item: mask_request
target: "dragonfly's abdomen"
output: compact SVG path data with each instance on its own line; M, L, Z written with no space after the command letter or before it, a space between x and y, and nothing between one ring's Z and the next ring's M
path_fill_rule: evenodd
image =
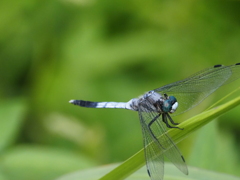
M75 105L82 106L80 107L96 108L115 108L128 109L132 110L134 109L130 108L129 103L121 102L94 102L90 101L78 100L73 100L69 101L69 102Z
M79 100L70 100L69 102L75 105L77 105L83 107L96 108L96 107L98 103L96 102L87 101Z

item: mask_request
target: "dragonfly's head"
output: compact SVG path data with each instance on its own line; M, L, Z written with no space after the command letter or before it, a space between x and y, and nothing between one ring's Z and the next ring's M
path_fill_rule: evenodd
M176 110L178 106L178 104L177 99L173 96L168 96L167 99L164 100L163 105L163 112L170 113L174 113Z

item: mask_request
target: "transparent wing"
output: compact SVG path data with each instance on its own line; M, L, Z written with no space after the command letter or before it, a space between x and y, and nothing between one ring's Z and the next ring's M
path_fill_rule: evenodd
M197 105L202 101L208 96L215 91L220 87L229 83L239 78L240 78L240 63L237 64L229 66L217 65L213 67L203 70L187 78L164 86L153 90L162 94L165 93L172 96L175 96L179 104L178 110L173 115L177 115L186 111Z
M142 128L145 155L147 170L151 180L163 180L164 170L164 158L163 154L164 150L163 149L158 142L153 139L149 130L147 126L144 121L144 116L143 114L139 112Z
M162 180L164 171L164 161L163 157L165 154L170 161L179 169L184 173L188 174L187 166L182 155L180 151L172 140L169 136L166 131L165 125L163 123L161 118L158 113L152 111L152 109L147 107L152 107L150 103L146 100L143 100L139 105L139 116L142 128L144 143L145 156L148 172L152 180ZM148 126L151 121L157 117L158 117L150 127Z

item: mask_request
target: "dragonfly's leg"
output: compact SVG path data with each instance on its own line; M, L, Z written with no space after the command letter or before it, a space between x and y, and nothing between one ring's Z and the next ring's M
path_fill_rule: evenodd
M157 141L158 141L157 137L155 136L151 128L151 126L157 119L158 118L162 115L160 114L159 114L155 117L153 118L155 119L153 119L149 122L148 127L153 138ZM159 143L162 148L165 149L160 143Z
M170 121L173 125L179 125L179 123L175 123L169 114L166 113L167 116Z
M151 133L155 140L157 140L157 139L151 129L151 125L155 122L157 118L159 118L161 114L159 114L155 117L153 118L155 119L153 119L149 122L148 127Z
M171 126L168 122L167 118L165 117L169 117L165 115L167 114L163 114L162 119L164 123L165 123L168 128L177 128L181 130L184 130L182 128ZM171 121L171 120L170 119L170 121Z

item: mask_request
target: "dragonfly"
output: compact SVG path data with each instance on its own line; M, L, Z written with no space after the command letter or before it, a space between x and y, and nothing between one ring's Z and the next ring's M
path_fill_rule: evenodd
M185 130L177 126L180 124L173 121L172 117L187 111L199 104L206 98L220 87L240 78L240 63L237 63L229 66L220 65L216 65L198 72L184 79L161 87L147 92L138 98L134 98L127 102L96 102L80 100L69 100L70 103L78 106L90 108L119 108L137 111L139 116L142 131L147 172L151 180L163 180L164 174L164 155L181 171L188 176L188 169L184 158L181 152L167 132L167 129L172 128L177 128L180 130Z

